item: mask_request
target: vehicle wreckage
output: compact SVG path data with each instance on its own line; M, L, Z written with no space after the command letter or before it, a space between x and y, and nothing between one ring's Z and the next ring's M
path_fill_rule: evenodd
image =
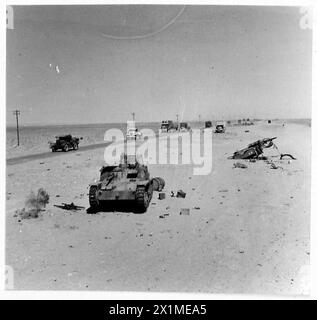
M103 166L100 170L100 177L98 181L89 185L89 202L91 210L96 212L107 207L109 208L121 204L125 204L127 209L131 209L136 213L144 213L147 209L150 203L154 191L161 191L164 187L165 183L162 178L158 178L150 179L150 174L147 166L140 163L135 156L129 157L123 154L119 165L107 166Z
M296 160L297 159L290 154L284 154L280 153L278 147L274 144L273 140L277 139L277 137L272 137L274 138L266 138L259 140L256 141L248 145L248 147L238 151L234 152L234 154L228 159L260 159L264 160L268 159L263 155L264 150L262 149L273 147L277 150L278 150L280 156L280 160L282 160L286 157L288 157L294 160Z

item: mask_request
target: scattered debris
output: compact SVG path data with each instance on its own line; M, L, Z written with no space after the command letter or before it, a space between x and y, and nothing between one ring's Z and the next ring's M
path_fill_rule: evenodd
M180 212L180 215L190 215L190 209L188 208L182 208Z
M165 199L165 193L159 193L159 198L157 199L161 200Z
M73 202L69 204L65 203L62 203L62 205L53 205L56 207L66 210L81 210L86 208L84 207L75 205Z
M179 198L185 198L186 197L186 193L184 191L180 190L178 190L177 193L176 197Z
M228 192L228 189L221 189L223 190L219 190L219 192Z
M234 163L233 166L233 168L244 168L242 169L248 168L247 165L237 162L238 163Z
M175 197L175 195L173 191L171 191L171 195L169 196L174 197Z
M200 210L200 207L194 207L195 210Z
M165 183L164 179L163 179L159 177L156 177L152 179L153 191L159 191L159 192L163 190L165 185Z
M283 160L284 157L289 157L294 160L295 160L297 159L290 154L280 154L280 160Z

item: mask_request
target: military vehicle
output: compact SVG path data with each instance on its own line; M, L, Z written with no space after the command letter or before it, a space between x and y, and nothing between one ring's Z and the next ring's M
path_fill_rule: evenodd
M140 132L136 126L135 121L127 121L127 131L126 135L127 139L138 139L142 137L142 133Z
M259 159L259 158L263 153L263 148L269 148L273 146L274 146L273 140L274 140L278 137L274 137L272 138L267 138L260 140L258 140L248 145L248 147L244 149L235 152L232 157L229 158L233 159Z
M212 126L212 122L210 121L206 121L205 124L205 128L211 128Z
M163 120L161 124L160 131L160 132L164 132L175 131L177 130L177 124L175 123L171 120Z
M190 127L188 123L186 122L181 122L179 125L179 131L183 132L184 131L189 131L190 129Z
M213 132L218 133L225 133L226 128L225 126L225 122L217 122L215 131Z
M52 151L52 152L56 152L57 150L61 150L65 152L69 151L71 149L76 150L78 149L79 141L80 140L84 139L83 138L73 137L69 133L69 135L60 136L56 136L56 141L54 142L50 142L50 147Z
M97 211L107 206L110 207L124 203L126 208L128 208L137 213L144 213L147 209L152 198L153 190L153 186L147 166L141 164L136 160L135 156L129 157L125 155L121 158L121 162L119 165L109 166L103 166L100 170L100 178L98 182L89 185L89 203L92 210Z

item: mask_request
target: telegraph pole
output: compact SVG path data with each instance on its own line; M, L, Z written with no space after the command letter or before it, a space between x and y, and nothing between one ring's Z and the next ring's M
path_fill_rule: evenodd
M18 147L20 143L19 134L19 126L18 117L20 114L20 110L17 110L13 111L13 113L16 117L17 133L17 141Z
M133 122L135 119L135 113L133 111L132 114Z
M200 126L201 119L201 115L199 114L198 118L199 116L199 124Z

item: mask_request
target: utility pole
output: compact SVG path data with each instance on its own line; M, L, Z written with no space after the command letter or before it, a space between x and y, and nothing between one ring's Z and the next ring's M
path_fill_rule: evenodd
M178 125L178 120L179 115L177 114L176 115L176 119L177 121L176 121Z
M133 111L132 114L133 122L135 119L135 113Z
M199 119L199 126L201 121L201 116L200 113L198 117Z
M16 116L17 132L17 141L18 147L20 143L19 134L19 126L18 117L20 114L20 110L16 110L12 112L14 113L13 114Z

